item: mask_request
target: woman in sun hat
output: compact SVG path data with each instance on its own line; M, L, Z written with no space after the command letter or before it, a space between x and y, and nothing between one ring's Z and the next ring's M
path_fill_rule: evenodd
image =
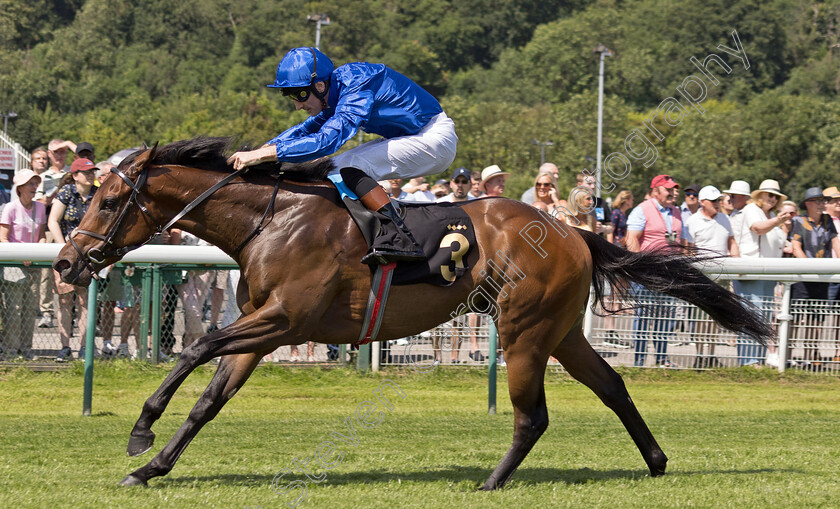
M772 179L762 181L759 188L751 192L751 200L742 211L742 217L733 232L742 258L781 258L787 234L780 228L791 216L791 211L785 211L776 216L775 212L788 197L781 192L778 182ZM733 280L734 292L745 298L761 309L769 320L776 281L751 281ZM765 356L765 348L752 340L740 336L737 345L737 354L740 365L752 365L759 366Z
M35 326L38 301L38 285L40 281L40 269L30 268L31 262L23 262L24 267L7 267L3 275L6 300L2 315L6 342L3 346L6 356L12 358L19 356L31 359L33 334ZM25 243L45 243L46 208L44 204L33 200L42 178L31 169L26 169L16 173L13 179L18 199L6 204L0 215L0 242Z

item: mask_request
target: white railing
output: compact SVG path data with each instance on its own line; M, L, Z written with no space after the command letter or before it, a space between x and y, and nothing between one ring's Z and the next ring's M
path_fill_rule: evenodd
M0 148L10 148L14 150L14 168L15 172L25 169L30 167L31 154L22 148L20 144L15 142L14 140L4 133L0 131Z
M762 309L776 327L778 334L777 350L779 357L779 371L784 371L792 357L802 357L809 352L828 353L831 358L840 344L840 302L791 300L791 284L799 281L810 282L840 283L840 259L724 259L703 268L710 277L726 280L771 280L780 282L780 292L762 304ZM669 330L668 356L675 360L673 367L693 368L699 359L699 351L713 346L725 366L737 366L743 359L739 349L739 338L713 324L705 314L693 306L680 302L673 316L652 319L682 326L682 330ZM633 312L615 316L612 322L595 314L588 306L584 322L585 334L596 349L612 365L633 365L635 352L633 341ZM412 354L427 350L430 357L435 353L440 356L440 343L452 343L445 338L456 335L459 342L463 342L463 351L452 353L452 362L476 364L470 357L477 340L485 354L487 343L487 319L461 319L438 327L418 337L421 344L412 350ZM172 246L146 245L128 254L122 261L133 263L234 264L233 260L216 247ZM20 244L0 243L0 262L31 261L49 262L55 258L62 246L58 244ZM820 364L820 371L840 375L840 360ZM375 343L373 356L378 359L380 343ZM623 348L614 346L616 337L625 342ZM655 357L655 352L647 352L648 366ZM447 351L442 362L446 365L451 357ZM391 364L404 364L401 360L394 359ZM471 338L472 345L468 346L467 338ZM647 343L651 344L658 340L653 338Z

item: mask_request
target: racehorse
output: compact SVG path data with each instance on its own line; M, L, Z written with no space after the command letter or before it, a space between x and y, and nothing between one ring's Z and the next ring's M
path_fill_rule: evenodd
M144 405L130 436L127 453L135 457L153 446L152 424L159 419L178 387L196 367L221 356L215 375L176 434L149 463L124 477L122 485L145 485L150 478L166 475L197 433L245 383L263 356L283 345L298 345L312 338L324 343L346 344L358 341L371 283L371 269L358 261L366 254L367 245L331 184L302 182L321 178L331 167L331 160L282 166L283 180L262 171L248 171L211 193L205 192L232 175L226 163L227 138L198 138L140 151L120 163L96 194L80 224L52 265L66 283L87 286L96 271L119 260L127 251L142 244L168 222L214 244L235 259L242 271L236 299L242 314L234 323L200 338L184 350L171 372ZM628 280L697 305L726 328L763 342L773 333L763 319L742 300L705 277L685 255L629 252L588 232L570 228L520 202L499 198L470 201L462 206L474 225L477 244L465 257L466 273L448 287L425 284L393 286L377 341L414 335L450 319L450 313L465 302L493 312L507 366L510 398L514 409L514 442L481 489L490 490L503 487L549 425L543 380L549 356L554 356L573 377L591 389L622 420L653 476L664 475L667 459L630 398L621 377L592 349L582 330L583 311L593 282L596 299L602 302L604 284L626 289ZM268 215L267 203L274 202L273 216ZM261 222L264 227L259 235L252 234ZM508 264L493 257L501 253Z

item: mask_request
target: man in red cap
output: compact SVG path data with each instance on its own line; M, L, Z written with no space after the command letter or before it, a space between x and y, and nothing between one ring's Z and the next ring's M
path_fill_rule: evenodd
M679 210L675 204L680 185L670 176L662 173L651 180L651 197L633 209L627 220L627 249L634 252L645 251L668 251L681 243L682 222ZM635 366L644 366L646 357L647 338L652 335L656 354L655 362L658 367L671 367L666 355L668 336L673 332L674 320L675 299L651 292L641 285L633 283L632 288L635 295L642 305L636 307L633 328L634 328ZM653 325L653 332L649 332L651 321Z

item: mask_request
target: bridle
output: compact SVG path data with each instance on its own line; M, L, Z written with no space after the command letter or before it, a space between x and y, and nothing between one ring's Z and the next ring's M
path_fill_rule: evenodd
M138 199L141 194L141 190L148 178L149 166L144 166L134 182L117 167L112 167L110 171L120 177L132 190L131 195L123 207L117 220L106 235L77 228L72 231L69 236L69 242L76 250L80 258L95 280L99 279L93 264L103 264L108 257L120 257L144 245L169 228L194 208L222 187L247 171L248 167L243 168L230 174L207 190L186 206L168 222L164 225L160 225L145 206ZM155 232L147 239L140 244L107 250L113 244L113 240L133 202L156 226ZM103 241L103 245L99 248L89 249L86 255L76 243L74 238L79 233Z

